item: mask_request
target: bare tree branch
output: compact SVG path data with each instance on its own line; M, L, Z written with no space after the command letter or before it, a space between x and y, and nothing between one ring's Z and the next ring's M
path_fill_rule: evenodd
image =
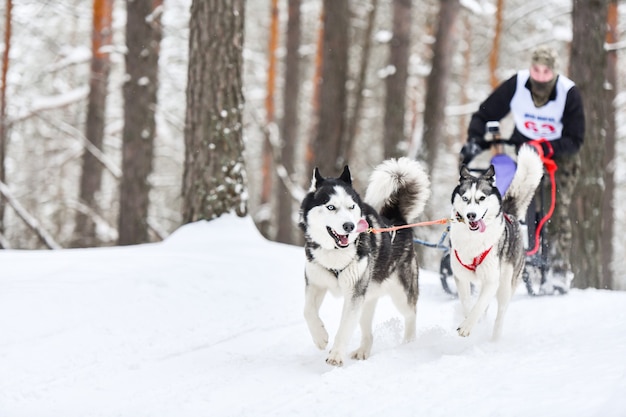
M96 225L99 231L99 234L106 234L111 241L116 241L118 237L118 233L117 228L113 227L104 217L100 216L97 212L87 205L78 200L70 200L66 201L66 205L71 208L89 217Z
M99 149L95 146L86 138L82 132L73 126L62 121L52 120L41 115L37 116L43 120L68 134L69 135L80 141L87 151L91 153L116 179L120 179L122 175L121 169Z
M0 247L3 249L11 249L11 244L3 233L0 233Z
M300 203L306 194L306 191L290 178L287 170L280 160L280 142L278 128L275 123L265 124L261 121L261 118L254 109L250 109L250 114L253 119L271 146L273 160L276 173L281 180L293 199L297 202Z
M51 235L44 229L36 218L29 213L13 195L8 186L4 182L0 182L0 192L19 217L23 220L30 229L34 231L43 243L50 249L62 249L61 245L57 243Z
M88 86L82 86L65 93L55 96L41 97L33 102L33 104L30 108L22 110L14 117L8 120L7 123L9 127L32 117L36 116L45 111L59 109L66 107L86 99L89 93L89 89Z

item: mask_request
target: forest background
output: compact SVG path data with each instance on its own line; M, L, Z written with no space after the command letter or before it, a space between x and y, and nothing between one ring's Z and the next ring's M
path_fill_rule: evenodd
M252 0L245 2L243 57L243 130L247 210L268 239L299 245L298 201L309 184L312 165L319 165L325 175L335 175L344 162L350 165L357 189L363 190L373 167L386 157L405 155L422 160L431 170L433 192L425 218L439 218L449 215L449 195L458 177L458 155L471 114L496 84L529 65L530 51L539 44L547 44L560 51L560 71L588 87L592 78L601 80L598 96L611 103L605 114L587 113L588 123L600 128L589 130L582 153L600 158L583 160L592 171L581 178L578 202L592 204L592 215L582 207L572 207L572 217L578 230L602 229L600 239L577 237L604 268L594 286L626 290L623 234L626 229L626 218L619 208L626 192L625 67L617 65L624 56L625 7L616 1L420 0ZM185 167L185 131L192 0L138 1L55 1L6 1L0 7L2 18L2 166L0 189L2 201L0 244L5 248L31 249L117 245L161 240L185 222L182 186ZM156 75L136 79L156 96L149 106L128 105L128 85L141 54L156 58ZM599 32L606 66L570 66L570 61L580 47L575 28L591 37ZM332 50L343 53L321 61L321 46L330 31L345 31L345 42ZM333 123L317 123L338 116L333 100L344 101L339 124L345 126L341 141L333 139ZM324 65L345 62L343 78L320 80ZM105 117L91 119L92 94L99 87ZM436 270L439 252L421 250L422 266ZM145 212L145 232L132 230L143 223L123 218L137 207ZM593 20L597 14L573 13L574 6L583 3L591 9L605 9L601 21ZM134 50L130 41L134 35L152 37L147 48ZM437 227L415 231L424 239L437 240L442 230ZM345 85L344 97L334 96L320 86ZM87 182L84 173L97 166L102 168L95 184ZM94 124L103 128L99 138L92 138ZM135 34L145 21L152 32ZM511 129L510 120L501 126L505 136ZM94 15L109 25L98 29ZM97 85L92 74L107 73ZM289 59L296 48L296 70ZM153 116L155 125L142 125ZM132 201L145 193L146 201ZM128 137L145 139L133 144ZM98 69L98 57L107 70ZM147 6L145 12L132 5ZM324 17L324 7L333 11ZM140 112L146 106L152 115ZM298 11L296 32L294 10Z

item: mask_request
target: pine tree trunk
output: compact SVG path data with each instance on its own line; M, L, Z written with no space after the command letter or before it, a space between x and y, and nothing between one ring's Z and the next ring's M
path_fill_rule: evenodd
M411 0L393 0L393 34L390 44L389 67L395 70L386 77L386 92L383 139L384 147L384 158L394 158L406 155L407 151L407 139L405 135L405 109L408 73L408 65L410 53L411 37Z
M5 167L6 151L8 138L6 110L7 104L7 76L9 65L9 53L11 44L12 28L12 0L6 0L4 40L4 50L2 56L0 103L0 183L6 182ZM3 236L5 228L4 221L4 217L6 202L4 197L0 194L0 236ZM3 249L5 245L0 244Z
M278 0L271 0L270 21L268 39L268 65L266 81L266 94L265 101L266 123L268 127L275 123L275 98L277 67L277 54L279 39L279 13ZM271 129L267 128L262 148L261 187L259 206L259 211L263 213L271 213L272 199L272 192L277 189L274 186L275 173L274 154L270 134ZM273 237L271 231L273 219L272 216L260 216L256 221L257 226L263 235L269 238Z
M288 0L288 17L286 39L285 75L284 97L283 104L284 108L281 129L281 160L288 176L294 173L295 148L298 134L298 104L300 88L300 78L299 74L300 64L299 50L301 37L300 10L301 0ZM276 240L280 242L289 243L294 242L293 198L283 182L279 180L278 193L278 226Z
M118 244L123 245L142 243L149 241L148 216L150 186L148 178L152 171L152 167L156 129L155 111L157 106L158 78L158 64L160 44L162 33L161 24L162 0L136 0L127 2L126 45L127 43L126 65L127 79L124 85L124 97L125 109L122 151L122 169L123 173L120 191L120 206L118 226L119 237Z
M354 90L354 104L350 118L348 122L348 132L346 140L343 143L343 147L341 151L341 156L344 161L350 161L353 153L353 149L363 108L364 95L366 87L366 81L370 63L374 29L376 17L378 9L378 0L371 0L367 17L366 27L362 36L363 38L358 76L356 80L356 87Z
M614 214L615 175L616 161L616 136L617 136L615 99L617 95L618 83L617 51L610 48L607 54L606 81L608 86L606 99L608 106L607 128L604 164L606 168L604 178L605 188L602 212L603 226L604 233L603 237L604 249L602 253L602 263L605 267L603 275L599 284L600 288L615 288L611 265L613 258L613 244L615 215ZM617 43L619 30L618 25L618 0L610 0L607 27L606 44L611 45Z
M232 211L241 216L247 215L247 195L245 176L242 116L244 101L242 90L242 76L244 28L244 0L193 0L191 8L187 100L185 128L185 164L183 178L183 221L187 223L202 219L212 219Z
M323 7L319 17L319 27L316 39L316 52L314 62L314 71L312 83L313 87L313 92L311 102L312 115L310 129L307 136L307 142L305 148L305 156L306 172L311 174L316 164L315 149L314 145L317 137L321 105L320 100L322 81L322 71L324 51L324 20L325 16ZM306 176L307 188L310 183L310 176Z
M572 12L573 36L569 72L571 78L576 82L581 94L584 106L586 126L585 143L580 153L581 167L578 183L572 203L574 224L571 260L575 276L573 285L580 288L592 287L601 288L605 271L607 265L603 265L604 234L601 208L605 190L603 182L608 111L607 95L605 91L605 72L607 61L604 47L608 7L609 0L574 0Z
M319 167L323 175L328 176L339 174L343 161L340 160L341 141L345 139L345 116L347 104L347 98L346 85L348 69L348 53L349 39L348 35L349 21L349 15L348 0L324 0L324 25L322 75L323 82L321 86L319 115L316 139L313 144L313 148L315 165Z
M92 54L90 81L86 125L86 138L96 150L102 151L104 136L106 109L107 87L110 69L109 52L102 49L112 43L112 22L113 0L93 0L93 11ZM101 187L103 167L99 160L85 148L82 159L82 174L80 180L79 198L88 210L77 212L75 222L74 237L72 245L78 247L96 246L99 242L96 231L96 225L90 212L97 214L99 210L97 204L96 197Z
M497 73L500 47L500 40L502 33L503 16L504 0L496 0L496 12L495 21L494 36L489 58L489 68L490 82L492 89L495 89L500 83Z
M419 160L424 161L431 173L437 156L437 151L444 138L445 130L445 109L450 70L454 39L453 30L460 7L459 0L441 0L440 5L439 18L433 51L432 66L427 81L427 89L424 112L424 123L421 153L417 155Z

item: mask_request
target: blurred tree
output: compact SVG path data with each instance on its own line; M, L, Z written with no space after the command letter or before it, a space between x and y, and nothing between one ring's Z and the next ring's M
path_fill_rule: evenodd
M1 80L0 93L0 183L6 182L5 173L5 164L8 135L7 127L6 106L7 75L9 66L9 53L11 44L12 0L6 0L4 42L4 48L2 56ZM0 249L7 246L4 236L4 215L6 202L4 197L0 195Z
M386 91L383 140L384 148L384 158L394 158L406 155L406 146L405 123L405 109L408 73L408 69L411 41L411 27L412 23L411 14L412 9L411 4L413 0L393 0L392 4L393 12L392 30L393 32L391 40L388 66L389 72L385 78Z
M93 7L92 52L90 78L90 90L88 100L85 137L87 142L98 151L102 150L104 136L107 88L111 64L107 47L111 46L113 33L112 22L113 0L93 0ZM86 146L83 151L82 162L82 174L80 178L79 199L84 208L77 211L75 221L74 236L72 245L78 247L96 246L98 242L94 217L98 215L96 196L100 190L103 169L103 165Z
M345 137L347 98L346 84L348 76L348 58L350 17L349 13L348 0L324 0L324 10L322 72L321 77L323 81L320 88L320 103L318 117L316 138L313 144L313 150L315 165L319 167L323 175L328 176L339 174L343 163L340 156L341 142Z
M278 0L270 0L270 18L268 48L268 68L267 68L265 105L266 126L262 149L262 156L261 175L262 177L260 199L259 203L261 207L259 211L262 215L256 217L257 222L257 226L264 236L269 237L273 237L270 230L273 221L276 220L265 214L273 212L269 207L272 203L272 192L275 188L274 183L275 178L274 173L273 153L270 133L275 122L275 97L277 70L277 52L279 41L279 13Z
M471 84L471 76L474 69L471 64L472 50L468 42L463 42L460 46L462 61L459 83L462 86L467 86ZM462 21L460 39L471 39L472 34L473 32L468 13L464 13ZM465 113L458 116L458 132L465 132L467 128L469 121L471 115ZM461 88L459 94L459 104L463 105L467 104L469 100L467 88ZM456 138L455 143L463 144L467 138L459 134Z
M314 62L313 81L312 79L313 89L311 103L312 115L310 129L307 139L305 150L305 160L307 176L306 175L307 187L310 185L310 176L316 164L314 145L317 135L317 131L319 122L321 85L322 85L322 74L324 42L324 21L325 17L324 8L323 6L318 21L319 24L316 41L316 50Z
M445 131L445 109L452 57L454 48L454 38L453 33L456 20L460 7L459 0L441 0L438 21L433 49L431 69L427 79L427 89L424 110L424 121L422 137L422 147L418 155L419 160L423 160L431 173L437 156L437 149L444 143Z
M156 126L155 113L157 105L157 94L159 85L158 74L158 64L160 52L160 44L162 36L161 17L163 10L163 0L135 0L127 2L126 52L126 71L127 75L124 86L124 125L122 143L122 168L123 174L120 189L120 206L118 222L119 244L124 245L143 243L149 240L148 216L150 187L148 178L152 171Z
M491 88L494 89L500 84L500 80L497 75L500 47L500 40L502 35L503 17L504 0L496 0L496 10L494 34L489 59L489 71Z
M574 0L572 12L573 35L569 68L569 75L577 84L580 90L585 111L586 127L584 149L580 152L581 166L579 180L572 203L574 214L573 218L579 221L573 231L572 254L571 259L575 277L573 285L580 288L592 287L601 288L605 285L604 281L605 271L610 266L603 264L604 241L605 233L603 225L601 207L604 195L605 148L610 104L605 89L605 79L607 64L607 56L604 46L606 36L608 5L611 0Z
M285 171L285 175L289 176L294 173L295 146L297 142L298 128L298 104L300 89L300 57L299 52L301 37L301 15L300 10L301 0L288 0L288 18L286 36L285 77L283 101L283 116L280 131L280 149L281 161ZM293 198L284 183L280 181L277 188L278 196L278 220L276 240L280 242L289 243L294 242Z
M182 212L183 222L187 223L202 219L212 219L232 211L241 216L247 215L247 189L245 176L242 116L244 101L242 90L242 76L245 0L193 0L191 8L186 120L185 125L185 160L182 189L183 203Z
M341 151L342 159L346 161L350 161L363 108L363 101L366 88L366 81L369 69L373 37L372 36L375 26L375 22L378 9L378 0L371 0L367 14L367 20L364 32L362 37L360 62L358 74L356 81L356 87L354 90L354 104L350 118L348 122L348 135L345 141L343 141L343 146Z
M614 251L613 243L615 218L614 211L615 180L616 156L616 138L617 134L616 119L617 114L615 100L617 96L618 85L618 66L617 52L614 46L619 41L618 14L618 0L610 0L608 12L607 24L606 43L608 45L606 75L608 114L604 163L606 168L604 176L605 189L602 212L603 226L603 237L604 249L602 253L602 264L606 266L604 270L603 280L600 284L600 288L615 288L611 265Z

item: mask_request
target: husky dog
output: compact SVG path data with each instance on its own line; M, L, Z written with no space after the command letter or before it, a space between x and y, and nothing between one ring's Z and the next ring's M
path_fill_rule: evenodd
M421 214L430 195L430 182L426 173L417 162L406 158L385 160L371 175L364 202L352 186L351 174L347 165L338 178L325 178L315 169L310 190L301 203L299 227L304 231L306 260L305 269L305 300L304 315L314 343L319 349L326 349L328 342L328 333L319 315L319 309L328 290L335 296L342 296L344 301L339 327L326 362L337 367L343 365L345 350L360 318L361 334L361 346L352 353L352 358L361 360L369 357L373 341L372 324L377 299L384 294L390 294L392 301L405 318L405 342L415 338L416 304L418 296L418 266L413 245L413 234L410 228L377 234L368 232L370 228L404 225Z
M523 219L543 174L543 165L539 156L528 146L524 145L518 153L517 170L511 183L503 198L496 188L493 165L483 174L478 177L472 176L466 166L461 167L459 183L452 193L452 217L459 221L452 222L450 232L451 254L451 265L455 280L465 319L457 330L460 336L468 336L479 319L485 313L490 302L496 295L498 307L492 338L496 341L501 335L504 315L522 274L525 260L523 238L518 219ZM480 291L475 306L471 306L471 283L480 284Z

